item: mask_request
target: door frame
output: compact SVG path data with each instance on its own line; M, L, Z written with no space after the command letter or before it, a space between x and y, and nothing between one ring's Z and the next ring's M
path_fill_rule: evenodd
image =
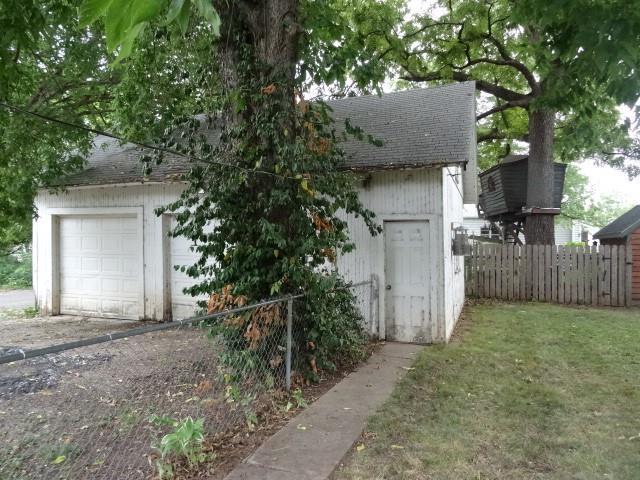
M435 250L440 243L438 233L442 220L442 216L435 214L380 214L375 217L382 224L383 230L378 246L374 261L373 270L381 273L380 276L380 289L386 292L386 233L383 225L388 222L413 221L427 221L429 224L429 237L427 246L428 250L428 267L433 274L431 277L433 282L439 282L440 276L440 263L437 262L436 255L431 255L432 251L429 247L433 245ZM386 340L386 326L387 322L386 305L386 294L379 294L379 337ZM436 313L432 318L436 317L438 313L438 306L437 299L433 293L438 289L438 285L435 283L429 291L428 301L432 312Z
M138 254L140 259L138 271L138 282L140 311L138 317L143 320L146 316L145 293L144 229L143 206L138 207L84 207L62 208L50 208L46 210L51 226L50 230L51 234L50 243L52 262L49 281L51 285L49 301L52 308L51 315L60 315L60 218L74 216L136 216L138 228Z

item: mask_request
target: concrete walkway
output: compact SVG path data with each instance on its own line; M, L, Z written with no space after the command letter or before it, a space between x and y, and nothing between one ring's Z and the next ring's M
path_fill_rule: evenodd
M0 309L23 309L29 307L33 307L35 304L35 297L32 289L16 290L0 291Z
M386 343L361 367L343 380L292 420L268 440L227 476L225 480L325 480L330 476L344 456L358 439L365 428L368 417L374 413L390 395L396 382L406 373L422 346L408 344Z

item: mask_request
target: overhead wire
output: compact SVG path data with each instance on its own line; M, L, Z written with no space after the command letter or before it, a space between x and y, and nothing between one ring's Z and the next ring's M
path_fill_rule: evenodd
M119 141L123 143L130 143L143 148L178 156L187 160L212 164L244 171L244 172L265 175L288 180L300 181L302 179L263 170L253 169L219 161L204 159L175 150L159 146L136 140L127 139L113 133L67 121L23 108L0 101L0 107L22 114L31 116L39 119L43 121L53 123L99 135L105 136Z

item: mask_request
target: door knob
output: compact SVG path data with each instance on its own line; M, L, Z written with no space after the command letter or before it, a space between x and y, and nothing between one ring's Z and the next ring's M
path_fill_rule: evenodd
M387 290L391 290L392 286L391 288L391 285L386 285L385 289Z

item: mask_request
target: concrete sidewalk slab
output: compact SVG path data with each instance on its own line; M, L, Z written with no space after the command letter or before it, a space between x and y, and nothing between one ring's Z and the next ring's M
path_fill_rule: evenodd
M304 480L325 480L330 476L344 456L358 439L365 427L367 419L381 406L391 393L396 383L408 370L422 346L409 344L386 343L361 367L349 375L286 425L232 471L224 480L255 480L259 479Z

